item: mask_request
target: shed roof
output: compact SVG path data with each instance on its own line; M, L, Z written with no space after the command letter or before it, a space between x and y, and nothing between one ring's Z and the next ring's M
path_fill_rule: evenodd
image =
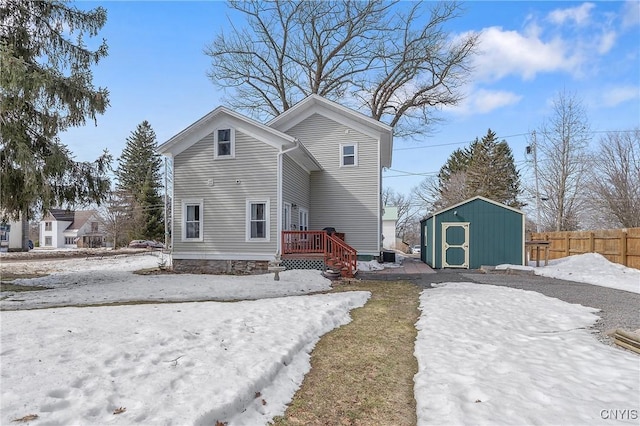
M524 215L524 213L520 210L482 196L475 196L475 197L468 199L448 207L431 214L424 218L421 222L446 212L477 200L481 200L494 205L498 206L502 208L507 209L519 214Z

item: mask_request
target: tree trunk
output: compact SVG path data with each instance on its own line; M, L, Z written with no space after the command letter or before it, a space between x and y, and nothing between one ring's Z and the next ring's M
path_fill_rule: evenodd
M22 243L21 245L22 251L29 251L29 236L30 230L28 216L28 208L22 208L21 218L22 238Z

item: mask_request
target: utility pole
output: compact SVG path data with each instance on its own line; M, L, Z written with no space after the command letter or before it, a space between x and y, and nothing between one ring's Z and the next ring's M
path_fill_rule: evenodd
M537 131L533 130L532 135L532 145L534 168L535 189L536 195L535 193L536 199L536 233L540 233L540 201L539 186L538 177L537 154L537 147L536 132Z

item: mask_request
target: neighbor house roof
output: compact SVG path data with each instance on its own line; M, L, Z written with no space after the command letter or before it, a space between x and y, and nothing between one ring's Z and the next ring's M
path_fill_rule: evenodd
M96 214L96 210L76 210L78 211L63 209L49 209L49 215L53 217L56 221L60 221L71 222L70 224L65 230L71 230L80 229L90 218Z
M396 221L398 218L398 208L394 206L385 206L384 208L383 221L387 220L391 220Z
M381 166L390 168L392 157L393 133L393 128L381 122L315 94L312 94L270 121L267 125L281 131L285 132L313 114L318 113L322 114L335 121L346 125L355 129L362 133L380 140L380 150Z

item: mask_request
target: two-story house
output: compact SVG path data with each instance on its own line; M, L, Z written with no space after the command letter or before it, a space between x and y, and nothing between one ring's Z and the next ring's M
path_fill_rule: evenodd
M391 166L392 128L371 118L316 95L311 95L268 123L264 124L221 106L217 108L159 146L158 152L173 159L172 253L174 269L178 271L225 273L249 273L266 271L268 263L278 255L287 258L319 255L327 263L340 257L342 263L349 262L352 274L356 257L368 259L379 256L382 248L382 213L381 200L382 168Z
M98 214L95 210L78 211L61 209L51 209L44 217L40 223L39 241L40 247L53 248L94 248L104 246L106 241L106 232Z

